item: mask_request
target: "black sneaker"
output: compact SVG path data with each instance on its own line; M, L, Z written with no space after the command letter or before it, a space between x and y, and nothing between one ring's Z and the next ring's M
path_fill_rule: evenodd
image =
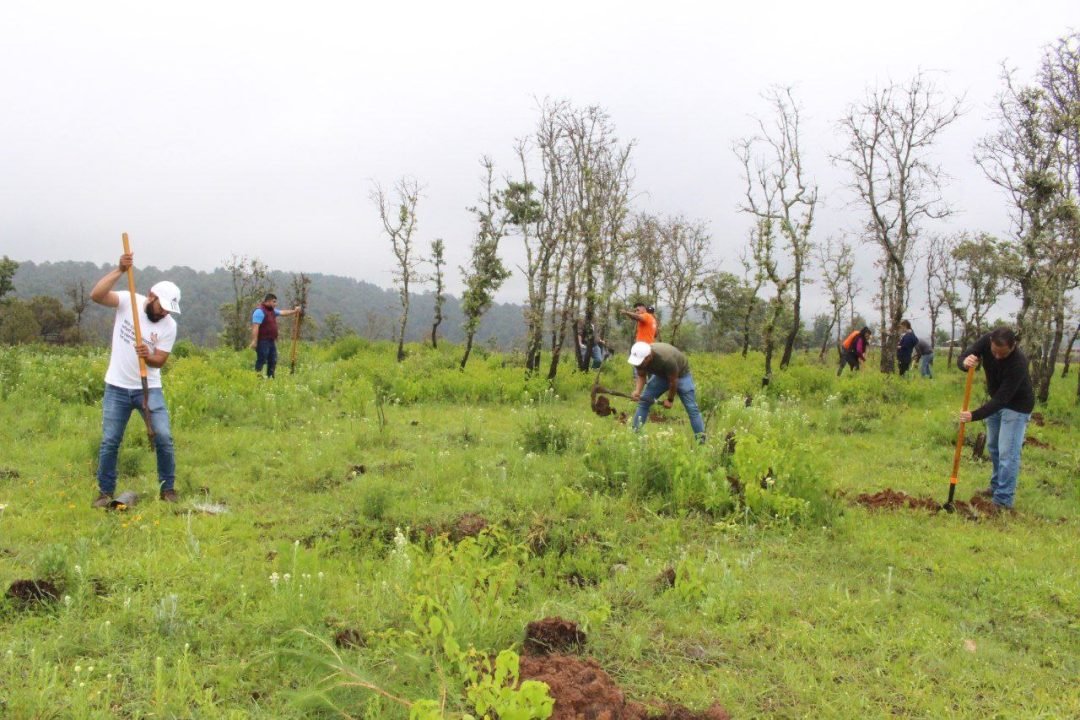
M161 501L171 503L179 503L179 497L177 493L172 489L168 489L161 492L159 497Z
M101 508L108 508L113 498L110 494L101 492L98 496L92 503L91 507L96 509Z

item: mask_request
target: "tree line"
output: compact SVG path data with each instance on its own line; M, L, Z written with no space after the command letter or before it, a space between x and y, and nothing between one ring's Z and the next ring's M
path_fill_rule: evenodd
M1068 354L1080 328L1074 295L1080 279L1080 33L1071 32L1045 47L1035 76L1024 80L1004 66L994 115L995 131L974 143L973 157L1011 209L1012 227L1004 238L977 228L944 234L941 222L956 211L943 198L947 175L934 156L944 134L964 112L963 99L946 94L930 72L866 89L835 121L841 144L828 158L847 178L837 195L850 199L856 221L842 236L821 238L814 221L823 194L802 149L802 108L791 86L767 89L756 132L731 144L745 184L737 209L751 221L738 255L740 272L722 271L710 253L712 241L705 221L678 215L660 216L635 209L634 142L622 140L604 108L548 99L540 103L535 127L514 143L514 166L498 172L490 156L480 158L477 203L467 209L476 220L467 264L457 269L464 287L460 301L446 293L445 241L436 237L426 248L419 239L423 184L414 177L401 177L388 188L374 181L369 197L394 258L394 292L359 302L361 319L349 302L327 302L327 310L307 324L308 337L336 337L349 332L395 340L398 360L405 358L405 341L424 337L436 346L441 333L463 345L460 366L467 365L475 340L486 337L520 352L526 373L555 377L561 366L586 370L593 343L633 336L618 310L639 301L657 306L664 340L691 350L763 352L763 384L801 348L826 356L848 331L867 323L855 306L867 294L877 314L881 372L894 373L901 320L924 302L932 338L969 342L992 326L995 306L1007 295L1020 300L1014 322L1032 360L1032 376L1039 399L1045 403L1058 357ZM199 341L243 346L250 310L268 287L290 288L289 304L316 305L330 292L327 277L274 275L256 258L232 256L219 271L229 288L207 295L203 316L219 321L216 329L197 328ZM85 287L65 286L67 306L31 299L27 308L0 308L0 339L35 318L41 335L65 341L62 319L86 312ZM496 306L493 297L515 271L525 283L525 307ZM829 311L805 318L804 289L815 281L823 286ZM876 277L857 274L855 258L860 246L874 250ZM506 243L517 243L522 261L510 268L503 260Z

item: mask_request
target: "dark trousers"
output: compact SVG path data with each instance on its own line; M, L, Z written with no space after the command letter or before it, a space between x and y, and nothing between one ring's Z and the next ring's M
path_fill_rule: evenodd
M838 378L841 375L845 365L850 367L853 372L859 370L859 364L857 352L849 351L844 351L841 356L841 358L837 373Z
M257 356L255 366L256 372L260 372L265 364L266 367L267 377L274 378L278 357L276 345L276 341L272 340L258 340L256 348Z
M906 358L898 358L899 375L903 376L910 368L912 364L912 357L910 356Z

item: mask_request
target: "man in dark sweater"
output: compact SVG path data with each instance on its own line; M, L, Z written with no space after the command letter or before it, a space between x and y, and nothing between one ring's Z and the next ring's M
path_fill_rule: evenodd
M651 407L660 396L666 394L662 402L664 407L670 409L677 392L686 411L693 431L699 442L705 442L705 425L696 400L696 391L687 356L677 348L667 343L657 342L651 343L637 342L632 346L628 362L637 369L636 386L631 398L640 401L631 425L636 431L647 421Z
M958 364L959 368L966 371L981 362L985 373L990 399L976 410L960 413L960 422L985 420L987 431L987 448L992 460L992 472L989 489L983 492L1000 508L1012 509L1026 428L1035 403L1035 398L1026 356L1018 347L1015 333L1009 328L1000 327L981 337L959 355Z
M918 342L918 339L913 332L912 326L907 319L901 321L900 328L902 333L898 341L897 350L897 357L899 369L899 375L903 376L910 368L912 361L914 351Z

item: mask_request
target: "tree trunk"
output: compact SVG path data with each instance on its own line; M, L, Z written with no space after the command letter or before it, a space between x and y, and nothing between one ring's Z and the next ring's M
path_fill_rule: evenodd
M781 369L786 369L790 363L793 351L795 341L801 328L801 264L796 258L796 265L794 281L795 288L792 307L793 313L793 319L791 328L786 338L783 353L780 364Z
M473 344L474 333L467 333L464 353L460 363L460 369L464 370L470 355Z
M1065 349L1065 355L1063 363L1062 378L1067 377L1071 362L1072 349L1077 340L1080 335L1080 324L1078 324L1077 328L1073 333Z

